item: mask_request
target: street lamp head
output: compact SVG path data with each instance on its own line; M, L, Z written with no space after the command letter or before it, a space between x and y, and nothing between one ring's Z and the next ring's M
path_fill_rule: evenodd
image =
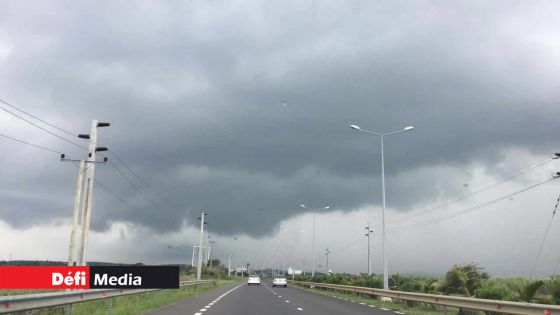
M300 204L301 207L306 208L307 208L306 205L302 204Z
M361 130L360 126L356 125L350 125L350 129L351 128L355 130L361 131Z
M415 127L411 126L408 126L403 129L405 131L409 131L413 129Z
M330 206L327 206L323 208L324 210L329 209L330 209Z

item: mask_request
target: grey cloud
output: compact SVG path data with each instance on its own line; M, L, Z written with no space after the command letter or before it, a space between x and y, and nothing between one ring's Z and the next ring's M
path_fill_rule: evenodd
M107 165L98 167L97 178L142 211L131 209L96 186L94 229L107 229L114 220L136 222L161 231L177 229L184 219L193 224L198 210L210 211L211 230L222 233L272 234L277 223L302 211L296 206L302 202L320 206L328 203L342 210L379 202L379 139L355 133L347 127L352 123L376 130L393 130L414 123L415 131L386 139L386 152L389 202L403 211L438 197L437 184L455 193L469 177L449 178L446 174L426 171L435 166L463 167L477 163L493 165L502 159L503 149L520 146L539 156L555 150L556 122L560 109L555 103L558 72L543 65L554 60L546 42L548 28L557 31L558 25L547 28L514 18L525 12L522 3L489 4L482 12L472 4L390 2L374 4L357 1L345 7L333 2L319 5L316 12L296 2L268 4L246 3L174 5L170 3L109 5L56 2L32 12L10 3L0 25L16 48L3 66L0 92L30 111L56 116L56 123L79 132L87 132L91 117L112 122L112 127L100 131L100 141L126 159L132 168L151 184L143 188L161 207L157 208L133 189ZM68 216L72 205L75 172L52 166L39 173L31 161L16 184L2 177L0 185L46 198L24 200L5 197L2 218L17 226L34 224L33 216L43 220ZM515 32L525 27L543 34L543 43ZM81 153L63 143L56 145L75 156Z

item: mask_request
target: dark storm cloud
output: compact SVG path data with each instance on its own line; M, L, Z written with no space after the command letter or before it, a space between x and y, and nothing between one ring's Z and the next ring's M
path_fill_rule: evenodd
M551 20L550 11L527 13L522 5L509 2L485 4L387 2L383 4L356 1L351 4L321 3L315 12L298 2L277 4L197 2L180 5L144 2L126 4L57 2L31 9L16 3L7 4L0 23L0 42L15 47L6 60L1 60L0 91L3 97L76 132L87 132L90 118L110 121L113 125L100 131L100 142L119 153L150 185L138 184L156 203L139 194L108 165L98 166L97 178L135 207L124 205L100 187L96 187L94 227L100 230L115 220L137 222L161 231L177 229L184 219L193 223L199 210L211 212L209 229L219 233L270 234L277 223L301 211L299 203L348 209L380 201L379 139L349 130L349 123L378 131L390 131L414 124L415 131L386 138L386 153L389 202L402 211L437 196L436 184L458 193L468 177L456 178L424 170L432 166L466 166L476 162L491 166L502 158L502 149L521 146L540 156L555 150L558 90L558 64L550 50L559 24L542 26L535 19ZM2 198L2 218L15 226L32 225L35 221L68 216L72 206L75 169L70 165L60 166L52 156L48 168L38 173L32 159L17 164L19 182L13 183L3 175L1 185L12 188ZM64 142L52 144L76 155ZM37 198L21 197L23 191ZM13 135L26 135L19 128Z

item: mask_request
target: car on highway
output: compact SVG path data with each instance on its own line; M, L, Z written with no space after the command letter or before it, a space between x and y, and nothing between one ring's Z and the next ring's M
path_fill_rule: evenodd
M248 279L248 285L260 285L260 276L258 275L250 275Z
M285 277L281 276L278 276L273 279L273 287L280 286L287 287L287 279Z

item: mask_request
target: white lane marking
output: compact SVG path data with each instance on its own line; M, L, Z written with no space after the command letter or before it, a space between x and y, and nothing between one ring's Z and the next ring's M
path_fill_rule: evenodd
M302 311L303 309L298 307L297 310Z
M389 309L385 308L379 308L383 310L389 311Z
M236 289L244 285L242 284L231 289L225 293L221 295L212 302L207 305L198 312L193 315L202 315L202 312L204 312L208 310L211 306L230 293Z
M287 300L284 302L288 303L291 301Z
M369 307L375 308L377 306L372 305L369 305Z
M397 311L395 311L395 313L400 314L405 314L405 313Z
M363 305L367 305L365 303L361 302L358 304Z

